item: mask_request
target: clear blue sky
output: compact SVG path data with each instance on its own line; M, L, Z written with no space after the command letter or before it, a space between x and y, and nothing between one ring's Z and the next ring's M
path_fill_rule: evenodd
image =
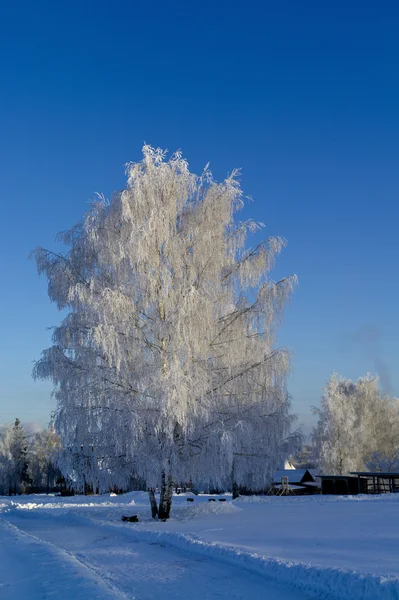
M255 201L245 212L266 224L266 234L285 236L290 244L277 264L275 276L297 273L300 283L286 316L279 341L294 350L294 369L290 382L293 404L301 422L310 423L310 406L318 403L325 379L335 370L351 378L379 369L386 389L399 395L398 259L399 191L399 9L396 2L203 2L148 1L3 2L0 9L0 52L1 74L0 112L1 184L0 249L1 272L0 423L18 416L24 421L46 423L53 404L50 384L32 382L32 362L49 343L50 335L46 328L59 322L60 316L47 299L45 279L39 279L27 254L36 246L54 247L54 234L73 225L82 215L96 191L109 194L124 185L124 162L139 160L143 141L171 150L182 149L193 170L199 172L208 161L219 180L235 167L242 167L242 187Z

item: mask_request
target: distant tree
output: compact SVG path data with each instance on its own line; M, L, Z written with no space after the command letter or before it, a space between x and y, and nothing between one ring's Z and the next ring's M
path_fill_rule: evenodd
M192 174L179 152L166 162L164 152L145 146L143 162L127 165L128 181L126 189L114 196L110 204L100 197L82 222L60 237L70 248L65 255L38 248L35 253L39 272L48 276L50 298L69 313L53 333L53 346L44 352L34 371L36 377L53 379L58 406L56 422L65 447L63 468L82 489L88 481L104 490L116 485L122 489L133 474L147 481L154 516L169 517L173 481L201 480L217 488L234 475L235 484L245 484L248 472L256 474L256 484L264 485L283 458L292 420L285 381L289 368L289 352L275 346L276 330L286 300L295 285L295 276L274 283L268 275L284 243L280 238L270 238L247 250L245 244L248 234L260 231L262 225L252 221L236 222L234 216L243 203L236 171L222 183L216 183L207 168L200 178ZM156 485L162 489L158 508L153 491Z
M12 485L13 469L13 458L11 453L12 425L7 425L0 428L0 495L5 495L10 493Z
M14 467L14 494L26 491L26 489L31 483L31 479L28 472L29 462L29 445L27 437L18 417L15 421L12 431L11 446L11 451Z
M58 455L61 449L61 442L59 436L55 430L53 417L47 429L37 433L31 446L29 471L32 481L33 488L46 490L47 493L56 486L56 481L61 475L57 465Z
M367 470L378 472L385 472L387 473L392 472L399 473L399 449L394 452L388 456L380 452L373 452L369 458L366 464Z
M290 457L290 461L293 466L297 469L313 469L317 467L317 463L313 446L310 444L304 444L295 454Z
M364 470L371 458L377 453L386 457L392 457L396 455L399 444L399 401L380 393L378 377L367 375L354 382L340 377L335 373L326 384L320 409L315 410L319 417L318 423L313 433L313 441L321 471L330 474L343 474L358 470Z
M25 492L31 481L28 471L29 463L29 456L28 441L19 419L17 418L13 425L4 426L0 431L0 484L3 492L10 495Z

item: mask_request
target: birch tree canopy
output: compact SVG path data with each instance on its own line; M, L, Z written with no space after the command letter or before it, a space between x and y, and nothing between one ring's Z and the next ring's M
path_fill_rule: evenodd
M275 282L269 276L275 260L285 244L281 238L271 237L249 247L247 238L263 229L263 225L252 220L239 221L236 217L244 202L236 170L222 183L214 181L208 166L200 176L193 175L179 152L168 159L163 151L144 145L142 162L127 164L127 187L108 201L99 196L79 224L59 236L68 249L62 254L39 248L34 252L39 272L47 276L49 297L67 314L53 334L53 345L44 351L35 367L34 376L53 380L57 405L56 424L65 448L63 466L77 486L87 482L106 490L112 483L122 486L132 474L145 478L149 487L159 485L165 474L179 481L199 481L218 486L234 473L235 482L262 486L283 458L292 421L286 379L289 369L289 353L276 345L276 333L286 302L296 282L295 275Z
M399 443L399 400L380 392L378 377L369 374L354 381L345 379L334 373L326 383L320 409L314 409L319 418L313 433L314 449L321 471L327 474L347 474L353 471L364 471L369 467L377 470L379 465L396 465ZM383 466L387 471L392 467Z

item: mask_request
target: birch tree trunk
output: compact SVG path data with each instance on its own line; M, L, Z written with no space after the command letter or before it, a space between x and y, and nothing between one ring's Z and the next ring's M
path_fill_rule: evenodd
M233 481L232 486L232 498L233 500L238 498L239 496L239 487L235 481Z
M168 478L167 495L166 503L167 513L167 518L169 518L171 510L173 495L173 479L171 473Z
M160 495L159 509L158 514L158 518L162 520L169 518L171 509L173 492L173 480L171 475L169 474L167 479L165 472L162 472L162 479Z
M232 471L231 475L232 481L232 498L233 500L238 498L239 496L239 487L236 482L235 471L235 461L233 461Z
M155 491L153 488L149 488L148 491L152 517L154 519L156 519L158 515L158 508L156 499L155 495Z

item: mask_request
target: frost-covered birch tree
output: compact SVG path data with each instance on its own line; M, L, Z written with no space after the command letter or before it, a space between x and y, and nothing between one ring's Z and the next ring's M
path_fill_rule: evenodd
M1 427L0 428L0 495L12 494L12 487L14 467L14 463L12 453L12 438L13 434L11 425L6 425Z
M42 431L35 434L30 450L30 456L29 471L32 481L33 488L46 490L47 494L56 484L56 480L60 477L60 473L56 466L58 455L61 449L60 439L55 430L54 423L52 418L48 427Z
M286 381L289 365L289 352L276 346L276 330L296 280L292 276L274 283L269 274L285 242L279 238L268 238L248 248L247 237L262 230L262 224L249 220L242 222L235 219L244 202L236 171L221 183L214 181L208 167L201 176L193 175L179 152L167 160L164 151L144 146L142 162L127 164L127 187L108 202L100 196L80 223L59 237L69 250L62 254L39 248L35 252L39 273L47 275L49 296L67 315L53 333L53 345L43 353L34 370L35 377L52 379L58 405L56 423L65 448L64 469L80 488L90 479L93 486L104 490L115 484L121 489L132 474L146 479L155 515L169 516L173 478L180 481L204 481L216 486L234 477L235 482L245 484L249 476L254 484L263 486L284 456L292 419ZM161 485L161 501L158 509L152 490Z
M366 470L369 466L377 469L377 464L394 464L397 458L399 443L399 401L381 393L379 389L379 378L369 374L354 381L333 374L326 384L320 409L316 410L319 420L313 434L314 447L321 471L330 474L345 474L358 470Z

